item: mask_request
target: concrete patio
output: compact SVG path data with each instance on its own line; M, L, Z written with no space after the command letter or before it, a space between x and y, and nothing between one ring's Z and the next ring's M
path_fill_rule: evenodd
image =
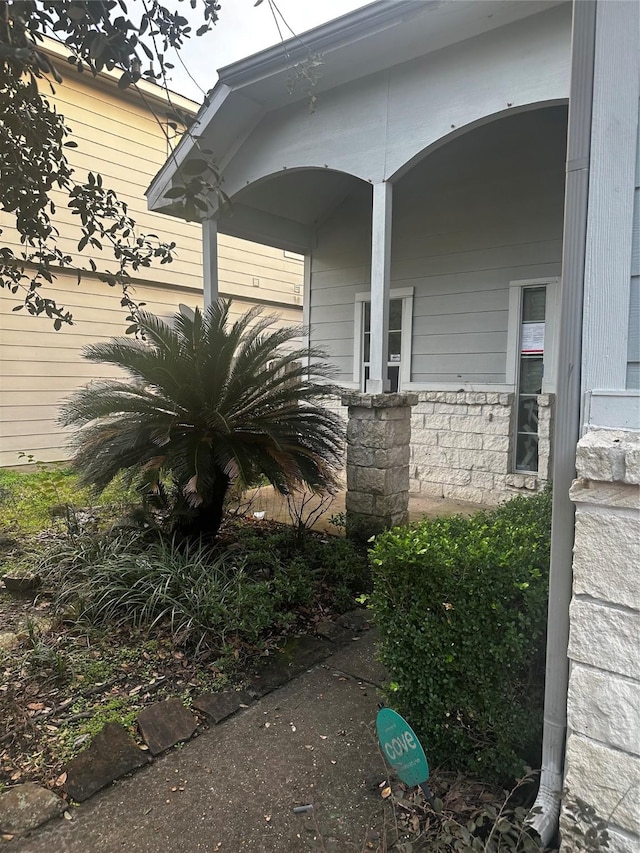
M298 513L302 510L303 520L311 516L312 520L310 525L313 529L335 533L340 529L330 520L338 516L344 520L346 490L342 489L323 503L322 499L309 493L302 493L295 496L292 503ZM290 510L286 498L275 492L273 488L265 486L247 492L243 497L240 509L250 516L258 513L255 517L278 522L291 523L295 517ZM443 498L409 497L409 521L414 522L426 518L458 514L468 516L484 508L478 504Z

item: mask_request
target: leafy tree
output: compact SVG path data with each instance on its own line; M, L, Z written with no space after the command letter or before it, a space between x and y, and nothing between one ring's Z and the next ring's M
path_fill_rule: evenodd
M295 348L285 350L302 331L297 327L274 328L275 317L262 318L256 307L231 324L229 316L230 301L220 300L204 313L182 308L170 326L151 314L141 312L137 319L146 341L121 338L88 347L83 354L93 362L114 364L124 369L131 379L95 381L79 391L64 407L60 422L76 428L74 464L83 482L102 490L122 471L127 471L146 493L161 494L166 477L171 483L174 527L187 534L215 534L221 521L225 496L232 482L247 486L263 476L283 495L301 486L318 492L333 487L345 436L340 418L321 404L333 389L326 381L333 371L320 351Z
M190 20L156 0L145 0L140 20L132 23L123 0L0 0L0 162L3 174L0 183L0 211L11 215L23 246L21 251L0 245L0 286L20 296L22 304L32 315L46 314L53 319L55 329L72 322L72 315L40 290L43 285L54 282L57 270L73 270L79 278L88 268L110 285L123 287L123 306L134 307L126 290L130 274L155 262L170 263L175 244L160 242L155 235L139 234L124 202L93 172L79 182L66 157L66 148L77 146L63 117L46 98L44 90L63 83L62 76L43 48L45 35L60 41L69 49L69 71L96 74L104 69L121 71L119 86L123 89L144 79L166 85L166 51L171 48L180 49L192 31ZM78 269L75 260L56 245L54 187L65 193L71 211L80 218L82 232L78 251L110 249L115 265L101 270L91 256L86 267ZM202 22L195 35L207 33L218 18L218 0L190 0L190 6L202 10ZM184 191L195 198L207 185L202 176L192 175ZM194 219L199 205L190 202Z

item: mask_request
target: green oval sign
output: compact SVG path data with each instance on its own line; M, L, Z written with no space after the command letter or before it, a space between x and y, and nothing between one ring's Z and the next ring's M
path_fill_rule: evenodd
M402 781L409 786L416 786L421 785L429 779L429 767L424 751L417 737L407 722L396 712L388 708L382 708L378 713L376 723L378 737L383 753Z

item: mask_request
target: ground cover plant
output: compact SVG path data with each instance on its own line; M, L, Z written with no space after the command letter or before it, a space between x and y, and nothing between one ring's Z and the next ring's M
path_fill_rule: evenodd
M94 495L89 487L80 487L77 476L67 466L47 466L25 455L24 460L28 467L19 470L0 469L0 506L2 510L1 530L4 537L16 536L21 539L53 526L63 530L68 529L69 524L73 525L71 514L77 508L90 508L98 518L102 513L111 519L124 512L138 498L134 492L127 489L121 479L115 481L99 496Z
M541 735L550 531L551 493L547 491L531 498L517 497L491 512L481 512L469 518L438 518L384 533L376 539L371 554L374 590L371 600L381 637L380 655L392 674L390 702L406 716L421 737L431 763L499 780L518 777L525 763L537 764L536 746Z
M77 475L62 467L51 471L4 472L0 508L12 507L12 513L1 512L2 574L18 566L40 578L40 588L27 595L13 595L0 585L0 623L18 642L0 651L0 786L34 780L63 791L65 762L84 748L107 721L119 721L140 741L134 718L143 706L173 695L188 705L195 694L241 686L259 658L277 654L288 636L314 631L316 624L354 607L356 594L366 588L367 562L346 540L308 531L304 534L285 525L233 516L226 521L215 543L179 539L150 524L142 525L133 500L140 498L135 492L120 492L113 502L101 507L73 505L72 497L92 497L78 488ZM38 513L20 513L17 507L28 507L30 490L37 493ZM69 516L49 512L62 498L71 509Z

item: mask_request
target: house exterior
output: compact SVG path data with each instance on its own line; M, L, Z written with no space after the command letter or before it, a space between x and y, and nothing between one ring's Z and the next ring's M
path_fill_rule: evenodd
M412 2L380 0L286 43L223 69L209 105L198 116L197 131L213 151L233 207L221 209L213 197L203 231L253 239L305 254L305 314L312 344L322 344L338 367L347 431L347 516L376 528L405 521L408 491L492 503L554 480L554 496L544 740L539 812L531 821L547 844L557 831L563 784L609 820L613 850L632 852L640 842L638 795L640 779L638 652L640 637L639 439L640 435L638 277L638 105L640 78L640 8L627 0L487 2ZM194 151L186 137L149 188L150 208L175 215L170 192ZM302 77L309 54L323 61L313 86L291 92L286 80ZM213 291L218 273L213 256L204 256Z
M289 63L278 47L223 69L210 106L199 114L198 128L221 168L231 208L219 210L215 199L205 228L294 250L307 256L305 310L313 344L325 346L343 388L360 392L384 388L419 394L411 415L410 482L412 493L496 504L510 494L539 488L549 477L550 439L557 368L555 358L558 282L561 269L565 156L571 26L571 4L545 2L375 3L312 32L311 52L323 55L319 78L312 90L288 91L289 65L305 62L306 50L298 44L288 46ZM180 179L168 163L150 188L150 207L171 214L172 202L164 193ZM177 152L178 164L190 156L187 142ZM379 337L379 320L384 320L385 334Z
M146 303L146 309L165 317L173 316L179 304L203 305L202 233L199 224L173 221L147 210L145 188L170 153L166 135L174 135L168 116L176 106L185 115L196 113L198 105L174 93L171 107L161 87L141 82L140 91L117 89L117 74L102 73L96 78L69 70L64 52L52 45L52 56L63 63L64 84L56 87L55 95L47 94L66 118L79 147L68 151L68 160L80 176L91 170L99 172L127 205L141 232L157 234L160 240L174 240L177 245L174 263L142 269L132 282L134 299ZM79 286L74 270L60 274L48 294L72 312L75 324L55 332L50 319L12 311L20 298L0 289L0 466L17 466L24 462L19 453L32 454L37 460L48 462L66 459L65 436L56 423L59 405L74 389L108 370L82 360L81 351L84 345L124 333L126 312L120 305L121 293L87 273ZM259 302L289 325L302 323L303 260L297 255L221 234L218 247L221 294L233 298L236 315ZM58 244L72 255L77 254L78 229L71 214L60 202L57 206ZM20 245L9 214L0 213L3 243L19 251ZM77 265L88 266L86 251ZM101 267L100 253L94 254L95 262Z
M567 706L567 736L563 767L555 732L547 736L547 755L555 772L564 772L564 783L571 796L590 802L609 823L610 851L629 853L640 848L640 351L640 11L637 3L600 2L577 5L573 63L576 70L575 109L570 120L563 282L583 290L561 332L562 351L569 353L574 335L578 344L568 362L581 365L573 398L572 380L561 384L558 400L566 411L559 412L555 448L559 459L553 475L563 484L576 474L568 492L554 489L555 544L575 511L575 536L556 547L556 571L552 573L548 643L558 659L568 650L568 671L563 658L547 664L547 719L562 724L562 704ZM579 440L576 447L572 419L578 428ZM561 568L572 560L572 575Z

